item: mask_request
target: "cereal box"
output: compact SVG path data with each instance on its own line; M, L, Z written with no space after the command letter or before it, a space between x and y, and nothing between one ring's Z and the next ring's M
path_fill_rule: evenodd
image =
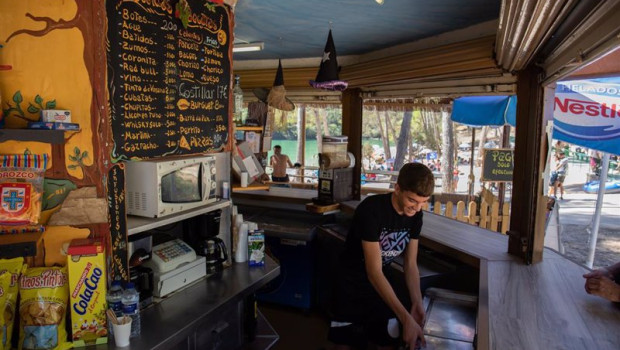
M73 239L70 244L68 250L68 266L70 301L69 306L71 310L72 338L74 346L82 346L107 343L106 291L105 257L103 244L100 240L92 239Z

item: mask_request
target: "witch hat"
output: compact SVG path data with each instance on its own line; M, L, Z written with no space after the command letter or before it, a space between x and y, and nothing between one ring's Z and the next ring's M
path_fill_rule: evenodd
M294 103L286 97L286 91L284 85L283 72L281 63L280 59L275 79L271 90L264 88L257 88L253 89L254 95L260 100L270 106L274 108L286 111L291 111L295 109Z
M312 87L317 88L334 91L342 91L346 89L348 85L348 82L339 80L338 73L338 68L337 57L334 43L333 41L331 29L330 30L319 69L316 79L309 82Z

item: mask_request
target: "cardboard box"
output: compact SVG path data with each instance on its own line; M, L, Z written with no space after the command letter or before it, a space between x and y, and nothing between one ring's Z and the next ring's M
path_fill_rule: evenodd
M54 122L67 123L71 123L71 112L68 110L41 110L40 115L40 121L45 122Z
M249 184L260 178L261 175L264 174L264 170L257 158L252 151L248 143L246 142L242 142L235 146L235 151L233 155L233 160L232 165L233 171L238 178L240 178L242 172L247 172L249 179L248 184Z
M74 347L101 344L107 343L106 289L106 270L104 248L100 239L73 239L70 244L68 250L67 271L68 269L70 299L71 319L72 328L71 335Z
M263 230L255 230L252 234L248 235L248 258L249 266L263 266L265 263L265 236Z
M75 123L48 122L28 122L28 129L35 129L56 130L80 130L79 124Z

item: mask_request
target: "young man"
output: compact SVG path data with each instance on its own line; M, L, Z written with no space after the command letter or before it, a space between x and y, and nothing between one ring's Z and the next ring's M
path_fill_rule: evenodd
M273 147L274 153L270 159L270 165L273 169L272 176L272 181L277 182L289 182L289 178L286 172L287 167L293 167L292 163L287 155L281 154L281 145L277 145Z
M398 346L401 339L413 350L418 338L425 344L421 327L425 316L421 293L419 272L417 264L418 240L422 225L422 207L428 200L434 190L434 177L429 168L419 163L408 163L401 168L393 193L371 196L365 199L357 208L347 237L345 250L335 280L334 302L332 307L333 319L329 332L328 339L336 345L336 349L365 348L369 340L381 349L392 349ZM403 254L404 273L410 304L410 308L399 300L393 287L390 264L395 258Z

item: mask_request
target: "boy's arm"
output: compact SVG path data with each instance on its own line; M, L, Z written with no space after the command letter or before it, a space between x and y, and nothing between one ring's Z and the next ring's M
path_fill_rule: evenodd
M293 165L289 157L287 156L286 155L286 159L288 166L288 167L292 168L293 166Z
M417 264L418 243L418 239L411 239L407 246L404 257L404 267L405 281L409 292L410 298L412 304L411 313L417 323L421 326L423 325L425 313L424 311L420 285L420 276Z

